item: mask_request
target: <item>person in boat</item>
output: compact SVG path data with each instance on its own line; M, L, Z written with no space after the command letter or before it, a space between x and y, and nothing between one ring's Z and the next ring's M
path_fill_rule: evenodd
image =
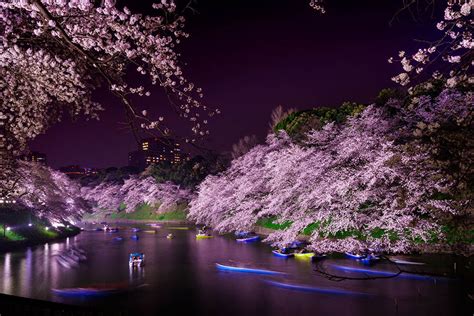
M199 235L209 235L207 229L206 225L205 227L204 225L198 232Z
M174 237L173 234L169 233L167 236L168 239L172 239Z

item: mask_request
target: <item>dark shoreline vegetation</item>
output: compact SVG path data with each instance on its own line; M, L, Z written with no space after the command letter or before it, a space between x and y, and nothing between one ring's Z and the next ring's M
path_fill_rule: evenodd
M53 227L49 221L37 217L25 210L15 210L0 208L0 251L8 251L17 249L61 240L65 238L74 236L80 233L80 228L70 224L64 223L64 226Z

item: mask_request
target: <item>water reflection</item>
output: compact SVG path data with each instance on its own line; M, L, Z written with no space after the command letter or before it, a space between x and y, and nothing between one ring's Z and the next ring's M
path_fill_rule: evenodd
M139 314L153 314L157 309L164 314L174 314L191 310L193 315L281 315L290 314L309 315L315 313L341 315L393 315L397 313L422 314L449 314L457 303L458 289L454 283L398 279L386 280L333 282L314 273L312 264L308 261L302 262L273 257L269 247L262 243L246 244L236 243L231 237L218 237L210 239L196 240L194 231L160 229L157 234L139 233L140 241L130 240L132 232L123 227L118 234L107 234L99 232L86 232L60 243L47 244L22 251L0 254L0 291L9 294L76 304L92 304L82 300L69 301L52 294L51 289L59 288L86 287L98 284L127 284L132 288L138 285L149 285L139 290L127 293L127 300L119 297L96 300L93 304L102 304L123 308L134 308ZM220 272L215 269L215 262L235 264L246 264L254 267L286 272L289 276L275 280L292 284L307 284L320 287L335 288L351 292L362 292L372 294L371 299L348 295L342 296L317 293L300 292L273 286L267 282L268 278L254 275ZM82 250L85 256L75 267L67 268L59 263L60 257L75 251L77 258ZM146 256L146 266L129 268L128 259L130 252L143 252ZM329 260L336 264L353 264L347 260ZM165 237L170 231L176 237L170 240ZM114 242L113 238L119 236L125 239L121 242Z
M2 280L3 278L2 287L2 292L8 294L13 294L12 292L11 285L12 279L13 279L11 275L11 255L12 254L8 253L4 256L3 269L3 275Z

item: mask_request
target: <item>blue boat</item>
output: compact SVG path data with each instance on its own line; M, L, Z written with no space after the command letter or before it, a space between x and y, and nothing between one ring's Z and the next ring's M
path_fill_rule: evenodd
M258 241L261 238L258 236L251 236L253 237L239 238L235 240L238 242L242 242L246 243Z
M369 293L355 292L341 289L322 287L316 287L308 285L294 284L287 283L270 280L264 280L269 284L282 288L292 290L308 292L313 292L326 294L347 295L363 295L361 296L370 295Z
M132 235L130 238L134 240L139 240L139 236L137 235Z
M294 254L292 253L284 253L279 250L272 250L272 252L275 256L285 258L289 258L294 256Z
M138 228L132 228L132 232L138 232L141 230Z
M109 289L87 288L66 288L62 289L52 289L52 291L55 295L65 297L98 297L107 296L123 292L123 290L119 289L112 289L114 288Z
M112 238L114 239L112 240L118 242L119 241L123 241L124 239L125 238L119 236L119 237Z
M145 262L145 254L143 253L130 253L129 258L129 266L131 267L135 267L133 266L139 267L144 266Z
M367 257L367 255L365 254L357 254L346 252L345 251L345 255L350 258L353 259L359 260Z
M216 262L216 267L218 270L230 272L247 273L259 274L268 275L283 275L286 273L271 270L261 269L242 267L225 265L217 263Z
M83 299L88 298L103 297L113 295L126 293L135 290L142 288L147 286L147 284L143 284L136 286L132 287L128 284L122 283L117 284L93 285L89 287L66 288L58 289L52 289L53 294L63 297L68 297L72 298L75 297Z

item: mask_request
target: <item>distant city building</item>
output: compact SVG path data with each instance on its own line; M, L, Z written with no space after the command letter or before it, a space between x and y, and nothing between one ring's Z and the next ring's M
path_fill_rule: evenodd
M68 165L70 166L61 167L59 170L63 173L67 175L71 178L78 178L84 176L94 175L98 173L98 170L93 168L83 167L82 167L78 165Z
M185 156L182 152L180 144L175 140L167 138L149 138L141 140L138 150L129 153L129 166L133 166L144 170L148 165L166 162L173 164L178 164L185 160Z
M24 156L23 159L24 160L26 161L39 163L45 165L47 164L47 158L46 154L38 152L32 152L29 154Z

